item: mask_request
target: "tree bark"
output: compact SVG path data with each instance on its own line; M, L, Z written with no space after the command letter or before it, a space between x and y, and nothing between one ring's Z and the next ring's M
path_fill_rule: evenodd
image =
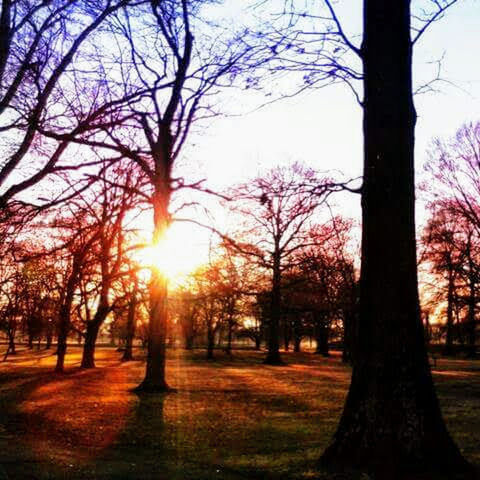
M284 321L284 347L285 351L289 351L290 347L290 343L291 337L290 329L287 318L285 318Z
M206 358L209 360L213 360L214 358L214 345L215 335L212 329L209 326L207 333L207 354Z
M133 291L130 299L128 312L127 317L127 333L125 347L124 352L122 357L122 361L133 361L133 342L135 334L136 324L136 308L137 298L136 300L138 285L136 278L135 278Z
M476 283L474 274L472 273L473 265L472 261L470 265L469 286L468 308L467 327L467 332L468 330L467 339L468 343L467 350L467 356L470 358L476 358L476 320L475 316L476 302Z
M86 369L95 368L95 348L98 335L101 323L93 320L87 323L85 338L82 355L81 368Z
M443 353L446 355L451 355L453 352L453 313L453 302L454 284L454 280L453 267L451 266L448 276L447 305L447 312L446 335L446 340L445 347Z
M149 288L150 298L150 305L147 350L147 361L145 379L135 390L152 393L159 393L171 391L165 379L166 349L167 325L168 321L168 310L167 306L168 284L167 279L157 266L153 266ZM158 184L153 199L154 221L154 228L153 243L157 245L161 243L169 226L169 216L168 209L170 197L169 182L165 181Z
M328 358L329 354L329 328L328 321L325 317L325 313L314 313L315 325L315 333L316 349L314 353L322 355Z
M346 311L344 316L343 323L343 341L342 362L351 364L352 363L355 335L354 337L355 327L355 314L350 311Z
M67 346L67 341L68 333L70 325L70 306L62 305L59 317L59 325L57 345L57 360L55 370L55 372L60 373L64 373L64 359L66 354Z
M418 298L414 212L414 131L416 115L413 103L411 78L412 48L410 37L410 1L364 0L364 36L361 50L364 64L364 138L365 158L362 197L362 256L361 260L359 337L356 343L351 384L338 428L332 443L323 454L322 461L327 466L359 468L374 473L376 479L412 478L419 473L422 479L437 479L460 471L467 472L467 465L448 433L442 418L432 379L425 346Z
M191 350L193 347L193 335L186 335L185 338L185 349L187 350Z
M271 296L271 303L270 318L268 324L268 352L264 363L271 365L281 365L284 363L280 357L279 348L279 325L280 321L281 283L280 256L276 253L273 260L273 274Z
M10 332L8 334L9 339L8 350L8 351L10 355L15 355L16 353L16 348L14 336L15 335Z
M226 351L226 352L228 355L232 355L232 338L233 326L234 324L232 320L230 318L228 321L227 344Z
M52 345L53 334L50 323L47 330L46 339L46 345L45 349L50 349Z
M79 254L75 255L72 264L72 269L66 285L64 294L62 296L60 306L58 322L57 349L57 360L55 370L56 373L64 373L64 360L67 348L67 340L70 327L70 321L71 309L75 290L80 273L81 265L85 251L85 249Z
M301 351L302 331L302 319L301 319L297 317L293 319L293 336L294 348L294 352L298 352L297 353Z

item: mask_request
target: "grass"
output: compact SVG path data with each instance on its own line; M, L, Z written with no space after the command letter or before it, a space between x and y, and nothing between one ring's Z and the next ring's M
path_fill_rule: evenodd
M335 355L327 359L307 353L285 355L288 365L280 367L264 366L261 354L246 351L236 352L232 359L219 352L217 361L207 363L201 351L190 353L180 350L168 352L168 381L178 392L167 395L138 395L130 391L142 380L144 364L141 360L122 364L119 360L121 354L110 348L99 348L96 370L84 371L79 370L80 349L73 347L67 357L67 375L52 374L55 357L49 352L21 352L0 365L0 479L155 479L159 480L274 479L347 479L318 471L317 461L335 430L348 386L350 371ZM449 429L466 457L478 466L480 462L480 362L439 359L434 374L441 403Z

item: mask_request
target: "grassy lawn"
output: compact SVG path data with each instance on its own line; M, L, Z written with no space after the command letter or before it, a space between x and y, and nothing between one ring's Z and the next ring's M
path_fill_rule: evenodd
M284 355L289 365L282 367L262 366L262 355L252 352L236 352L231 360L219 351L217 362L206 362L201 351L187 353L181 350L169 352L168 381L178 392L164 396L150 395L138 396L130 391L142 379L144 364L140 361L121 364L119 352L105 347L98 351L97 369L89 371L79 371L80 349L71 347L67 358L68 374L56 375L52 373L55 357L49 352L21 352L0 365L0 479L180 479L210 480L221 479L368 479L366 475L361 476L335 475L320 471L316 463L334 431L343 405L350 373L336 355L326 359L308 353ZM434 374L444 413L450 430L466 457L480 466L480 362L439 359Z

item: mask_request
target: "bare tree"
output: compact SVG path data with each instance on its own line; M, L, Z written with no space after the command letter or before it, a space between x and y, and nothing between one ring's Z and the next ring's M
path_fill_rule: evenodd
M52 129L61 128L59 104L68 70L82 55L85 62L85 52L83 47L110 15L130 4L139 3L128 0L89 2L82 0L27 1L21 2L6 0L1 3L0 24L1 47L0 52L0 117L1 147L4 159L0 168L0 208L4 209L18 194L35 185L48 175L55 174L69 168L79 168L77 161L58 166L59 161L67 150L70 142L65 139L55 144L49 144L40 132L48 126ZM86 124L84 120L76 129L81 130ZM85 95L80 101L87 101Z
M114 60L119 66L108 74L103 62L99 67L111 86L110 95L115 98L116 86L121 78L117 99L124 98L124 85L142 85L142 93L128 102L117 102L106 116L114 117L114 121L98 122L86 132L82 130L63 134L48 133L49 137L89 146L101 151L110 151L127 159L142 171L147 181L137 192L150 202L153 212L153 227L152 244L160 245L171 222L170 203L173 192L185 188L201 188L201 182L188 184L184 179L173 177L174 166L194 124L216 115L214 99L220 87L232 82L244 68L250 68L258 62L258 50L245 42L245 31L230 33L222 29L218 22L210 22L202 16L202 8L211 3L207 0L193 2L170 0L160 2L153 0L134 9L122 10L110 24L110 37L117 48L113 54ZM138 390L156 392L169 391L165 379L165 346L168 317L167 301L167 279L157 267L151 273L150 289L150 321L146 376Z
M330 180L319 180L314 171L297 163L290 167L277 167L266 174L236 188L231 193L234 200L229 206L237 216L239 226L234 231L230 238L225 237L226 241L241 254L252 261L271 275L270 300L270 313L268 323L268 354L264 363L275 365L283 364L279 352L279 331L281 312L281 294L282 276L286 269L291 268L295 253L312 242L308 232L315 212L326 200L331 192L336 188Z
M90 260L94 269L89 275L87 280L91 290L94 285L97 291L88 298L90 304L93 296L98 299L97 305L93 316L87 319L83 354L81 364L82 368L91 368L95 366L94 357L96 340L101 327L109 314L115 307L114 291L115 283L121 275L129 275L123 267L126 262L125 251L127 247L126 240L128 234L125 216L138 204L136 196L132 193L135 182L131 177L124 179L126 173L113 175L105 176L97 189L97 202L92 202L92 193L84 198L83 207L85 214L92 218L91 226L98 231L98 243L91 249ZM78 204L83 195L79 195L76 201ZM116 186L120 184L127 187ZM90 308L87 303L86 310Z

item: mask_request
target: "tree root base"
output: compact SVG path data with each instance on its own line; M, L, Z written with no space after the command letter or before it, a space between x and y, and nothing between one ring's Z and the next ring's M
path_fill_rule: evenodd
M160 394L175 393L177 390L168 386L167 384L156 384L149 382L143 382L131 391L138 394Z

